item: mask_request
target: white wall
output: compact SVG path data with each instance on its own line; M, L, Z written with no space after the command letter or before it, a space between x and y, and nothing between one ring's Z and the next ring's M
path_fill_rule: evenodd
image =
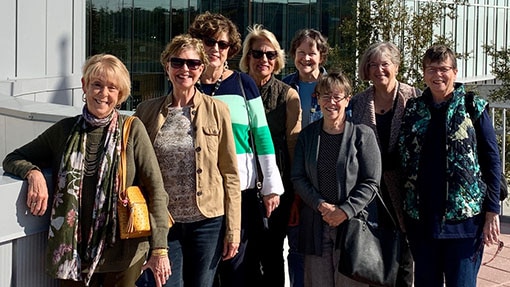
M85 57L85 0L1 0L0 5L0 38L3 42L0 46L0 94L41 102L46 102L78 106L82 106L80 83L81 74L80 70Z

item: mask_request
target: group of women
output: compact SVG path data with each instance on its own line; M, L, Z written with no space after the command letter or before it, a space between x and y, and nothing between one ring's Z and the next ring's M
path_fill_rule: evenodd
M285 286L283 247L285 236L289 241L289 273L292 286L366 286L338 273L337 266L340 256L337 246L339 227L368 206L378 189L408 237L410 246L404 245L396 286L462 286L475 286L484 244L497 243L499 234L499 151L484 99L477 97L466 103L464 86L455 83L457 71L455 55L449 48L439 45L429 48L423 59L423 71L427 88L423 91L397 81L400 53L396 46L387 42L371 45L360 60L359 77L372 83L364 92L353 96L351 82L342 72L324 70L328 50L327 39L314 29L300 30L292 42L290 52L297 70L281 81L275 77L285 66L285 55L274 34L259 25L250 27L243 44L235 23L222 15L206 12L196 17L187 34L174 37L162 53L160 60L172 88L167 96L146 101L138 105L127 146L128 184L143 186L149 210L152 236L121 240L117 231L116 204L119 192L118 167L124 117L116 109L130 94L129 73L120 60L111 55L94 55L83 66L84 107L81 115L58 122L31 142L9 154L3 161L4 170L28 180L27 205L33 215L42 215L51 208L47 271L65 286L136 286L175 286ZM50 197L41 168L52 167L55 190ZM240 52L240 72L229 69L227 61ZM168 230L167 209L176 223Z

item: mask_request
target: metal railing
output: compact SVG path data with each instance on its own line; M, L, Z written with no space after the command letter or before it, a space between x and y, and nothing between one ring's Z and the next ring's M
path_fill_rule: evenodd
M492 121L500 147L502 168L503 172L505 175L508 183L508 178L506 166L507 148L507 138L508 134L507 129L508 122L507 117L507 112L510 108L510 104L493 103L495 104L490 104L490 112L492 119ZM506 220L510 220L510 200L508 197L502 204L501 213Z

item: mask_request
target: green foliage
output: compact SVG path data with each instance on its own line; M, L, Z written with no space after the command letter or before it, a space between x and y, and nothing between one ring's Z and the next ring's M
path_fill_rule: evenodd
M422 1L411 4L406 1L380 0L351 0L355 13L343 18L339 28L341 44L333 47L330 53L327 67L340 67L353 81L356 93L365 89L369 83L363 82L357 77L357 69L358 63L365 50L373 43L381 41L389 41L400 47L402 59L398 76L399 81L405 82L420 88L424 87L421 64L422 56L428 47L434 43L443 43L451 46L453 42L452 34L440 35L434 35L434 28L439 27L441 23L447 19L455 19L457 7L466 4L466 0L456 0L449 4L445 4L444 1ZM458 55L463 58L468 55Z
M490 65L492 74L501 82L501 86L497 89L492 91L489 95L490 99L496 102L503 102L508 101L510 93L510 52L507 48L503 48L503 47L498 50L493 44L489 45L484 45L482 46L487 55L491 56L493 60Z
M488 97L493 102L506 102L509 100L510 90L510 49L502 47L498 50L493 43L489 45L483 45L484 50L493 60L490 65L493 74L500 83L500 86L496 89L491 91ZM503 126L510 127L510 119L504 116L505 111L502 109L495 109L494 124L496 130L503 130ZM510 138L508 134L498 134L498 141L501 146L503 143L504 138L506 143L510 142ZM505 165L504 169L506 178L508 179L510 174L510 161L505 161ZM510 146L506 144L505 154L502 155L506 158L510 158ZM507 206L510 205L510 200L506 201Z

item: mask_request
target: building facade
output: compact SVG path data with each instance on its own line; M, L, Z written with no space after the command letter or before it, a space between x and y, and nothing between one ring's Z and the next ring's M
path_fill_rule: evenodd
M132 102L128 104L127 109L134 108L139 101L164 94L167 89L167 83L159 59L160 53L171 38L186 31L196 15L206 11L221 13L231 19L237 24L242 36L246 35L248 26L255 24L262 24L276 35L282 47L287 50L296 31L303 28L315 28L326 36L331 46L343 47L339 29L343 19L356 14L352 0L250 0L246 1L228 0L151 0L87 0L87 40L86 45L87 55L103 52L114 53L124 60L132 74L133 82ZM464 6L450 1L436 1L452 5L458 4L456 19L442 18L440 26L434 28L436 35L452 36L456 52L471 55L459 63L459 78L464 82L492 83L494 78L491 74L490 66L491 58L484 53L483 45L492 44L499 48L506 48L509 34L510 0L468 0ZM418 14L421 6L431 0L400 0ZM293 72L293 63L289 59L283 74ZM231 68L236 68L239 56L228 63Z

